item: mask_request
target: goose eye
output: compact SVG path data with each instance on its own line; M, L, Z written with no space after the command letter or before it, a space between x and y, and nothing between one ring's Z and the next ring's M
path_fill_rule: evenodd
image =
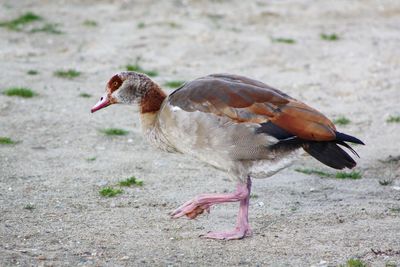
M116 80L113 84L113 87L117 87L118 86L118 82Z

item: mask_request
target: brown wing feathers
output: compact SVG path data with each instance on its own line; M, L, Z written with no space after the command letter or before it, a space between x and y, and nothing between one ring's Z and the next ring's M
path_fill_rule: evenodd
M238 122L250 122L262 124L256 133L265 133L274 136L281 141L276 144L273 149L293 149L300 146L316 159L329 166L338 169L355 167L356 163L338 144L350 149L353 153L358 154L344 141L363 144L359 139L342 133L338 133L333 123L321 113L301 102L294 99L280 91L260 82L242 76L221 74L215 74L195 80L186 84L172 93L169 97L170 104L181 108L187 111L200 111L228 117Z
M193 111L197 110L205 112L214 113L219 116L224 115L238 122L254 122L259 123L271 121L280 127L302 138L310 140L320 141L335 140L335 128L331 121L314 109L267 85L262 83L242 76L217 74L209 76L192 81L176 91L170 97L170 103L187 111Z
M274 91L268 89L270 87L259 87L247 84L219 79L209 76L198 79L186 84L181 88L172 93L170 102L174 105L177 105L186 109L191 109L191 104L193 104L192 108L197 109L196 106L206 103L217 106L224 105L234 108L243 108L248 107L255 103L261 103L268 102L274 104L283 104L288 103L288 99Z
M280 113L276 116L270 119L271 121L280 127L302 138L307 140L322 141L329 141L335 139L335 127L332 122L323 115L314 109L298 101L292 100L291 102L281 108Z

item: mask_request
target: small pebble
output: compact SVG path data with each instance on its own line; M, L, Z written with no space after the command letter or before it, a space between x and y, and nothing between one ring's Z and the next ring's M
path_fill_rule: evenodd
M43 255L39 255L38 258L38 260L46 260L46 257Z

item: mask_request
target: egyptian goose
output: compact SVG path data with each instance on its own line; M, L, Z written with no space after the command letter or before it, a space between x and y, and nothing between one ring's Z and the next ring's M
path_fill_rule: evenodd
M171 213L172 218L178 218L186 215L190 220L209 210L212 205L228 202L240 202L236 228L227 232L209 232L203 237L217 239L240 239L252 234L248 220L248 213L251 184L251 178L268 177L291 164L298 149L302 148L312 156L324 164L336 169L353 168L357 164L340 146L345 147L358 156L356 152L345 142L364 144L359 139L337 131L333 123L318 111L278 90L258 81L238 75L222 74L214 74L188 82L167 96L157 84L144 74L133 72L122 72L113 76L107 84L105 93L90 111L95 112L112 104L121 103L139 106L142 128L144 134L148 141L159 149L169 152L187 154L226 172L238 182L236 192L224 194L202 194L187 202Z

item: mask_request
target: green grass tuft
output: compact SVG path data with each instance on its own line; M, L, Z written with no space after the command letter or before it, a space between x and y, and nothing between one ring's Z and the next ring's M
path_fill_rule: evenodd
M177 88L184 84L185 82L186 81L176 80L171 80L173 81L169 81L165 83L165 86L172 88Z
M142 69L139 65L135 64L136 65L129 64L127 65L126 66L126 70L129 71L135 71L139 72L137 71L142 71Z
M86 161L91 162L95 161L96 159L96 157L89 157L91 158L87 158Z
M400 213L400 207L396 207L394 208L390 208L390 211L394 213Z
M81 74L81 72L71 69L67 70L58 70L54 72L54 75L58 77L63 78L72 79L80 76Z
M79 96L85 98L89 98L93 96L87 93L83 93L85 92L81 93L80 92Z
M92 20L85 20L83 23L84 26L90 27L94 27L98 26L98 23L96 21Z
M127 135L129 132L125 130L116 128L105 128L107 129L102 129L101 132L106 135L111 136L118 136Z
M345 267L366 267L367 265L365 263L358 259L349 259L346 264Z
M400 123L400 116L395 116L391 115L386 121L386 122L391 123Z
M352 172L337 172L335 176L335 178L342 179L358 179L362 178L362 176L360 172L354 171L350 171Z
M62 34L63 32L57 28L58 26L58 24L51 23L47 23L40 27L34 28L31 30L29 31L32 33L43 32L53 34Z
M12 145L17 143L17 142L8 137L0 137L0 144L5 145Z
M324 172L319 170L307 169L295 169L295 171L309 175L317 175L321 177L332 177L333 175L329 173Z
M129 64L127 65L126 66L126 70L129 71L133 71L143 73L151 77L153 77L158 76L158 72L154 70L146 70L142 68L142 67L137 64L131 65L133 64Z
M8 96L16 96L26 98L31 98L36 95L37 95L35 92L30 89L22 87L13 87L6 89L3 93Z
M24 209L29 210L34 210L35 208L35 206L33 204L29 203L30 204L26 204L24 207Z
M143 181L135 179L137 178L133 176L124 180L118 182L120 183L117 183L121 186L126 186L128 187L132 185L141 186L143 185Z
M337 172L336 174L328 173L323 171L310 169L295 169L295 171L306 174L311 175L317 175L321 177L325 177L341 179L359 179L362 177L360 172L355 171L349 172L351 173L343 172Z
M117 189L110 187L104 187L106 188L102 188L99 192L99 194L105 197L113 197L119 194L123 193L123 190L119 189Z
M141 29L146 27L146 24L144 22L140 22L137 24L137 28Z
M18 31L22 30L22 27L33 22L42 20L42 17L31 12L28 12L13 20L0 22L0 27L4 27L9 29L10 30Z
M333 33L334 34L328 34L322 33L321 32L320 37L322 40L331 41L335 41L339 40L339 36L337 34Z
M333 123L339 125L346 125L350 123L351 121L347 118L343 116L340 116L340 117L334 120Z
M260 197L256 194L251 193L250 196L251 199L256 199Z
M393 182L393 180L389 180L383 179L384 180L380 180L378 181L380 185L384 186L391 185Z
M37 75L39 72L35 70L30 70L26 72L28 73L26 74L31 75Z
M178 23L174 22L170 21L172 22L168 22L167 25L172 28L180 28L181 27Z
M272 38L272 41L278 43L294 44L297 42L293 39L289 38Z
M395 263L397 262L392 261L388 261L385 263L385 267L396 267L399 266Z
M43 18L31 12L28 12L23 15L13 20L8 21L0 22L0 27L5 27L9 29L9 30L18 31L22 31L26 25L38 21L43 21ZM40 32L44 32L54 34L60 34L63 32L58 29L57 28L58 24L49 23L45 23L41 25L43 26L33 28L29 32L33 33Z

